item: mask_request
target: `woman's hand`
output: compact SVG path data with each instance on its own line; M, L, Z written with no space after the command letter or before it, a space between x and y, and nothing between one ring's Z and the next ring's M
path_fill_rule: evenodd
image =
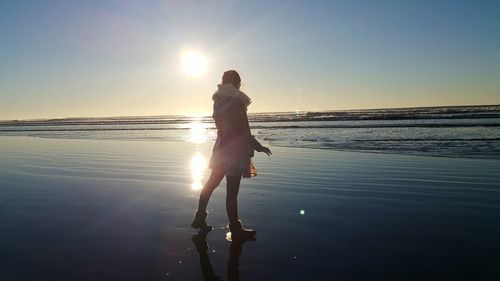
M252 148L253 149L259 152L263 152L267 154L269 156L272 154L270 149L267 147L262 146L255 138L255 137L251 135L250 138L250 144Z
M262 147L261 153L262 152L263 152L267 154L268 156L272 155L271 150L267 147Z

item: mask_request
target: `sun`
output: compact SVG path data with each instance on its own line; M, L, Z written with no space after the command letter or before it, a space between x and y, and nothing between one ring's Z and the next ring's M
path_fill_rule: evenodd
M208 61L206 57L201 53L195 50L183 50L180 57L181 59L181 68L183 72L190 76L197 77L201 77L206 73L208 65Z

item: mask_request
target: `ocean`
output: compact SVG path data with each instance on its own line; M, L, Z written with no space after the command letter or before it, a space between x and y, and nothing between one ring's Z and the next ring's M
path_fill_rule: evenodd
M250 113L249 118L253 134L265 145L379 153L486 159L500 159L500 104L487 106L466 106L356 110L310 112ZM215 126L210 116L198 117L164 115L160 116L88 118L75 118L32 120L16 120L0 121L0 136L27 136L47 138L80 139L140 140L205 142L214 140L216 136Z

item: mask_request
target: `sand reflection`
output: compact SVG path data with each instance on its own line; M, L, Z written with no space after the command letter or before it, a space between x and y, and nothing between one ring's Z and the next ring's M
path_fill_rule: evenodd
M202 156L200 152L196 152L196 154L192 157L191 162L192 184L192 190L200 190L202 187L202 179L205 169L206 171L207 165L207 160Z

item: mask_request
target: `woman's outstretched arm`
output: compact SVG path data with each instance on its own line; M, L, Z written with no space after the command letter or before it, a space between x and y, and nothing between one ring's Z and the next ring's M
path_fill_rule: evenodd
M266 154L269 156L272 154L270 149L269 148L262 145L257 141L253 135L251 135L250 138L251 146L255 151L267 153Z

